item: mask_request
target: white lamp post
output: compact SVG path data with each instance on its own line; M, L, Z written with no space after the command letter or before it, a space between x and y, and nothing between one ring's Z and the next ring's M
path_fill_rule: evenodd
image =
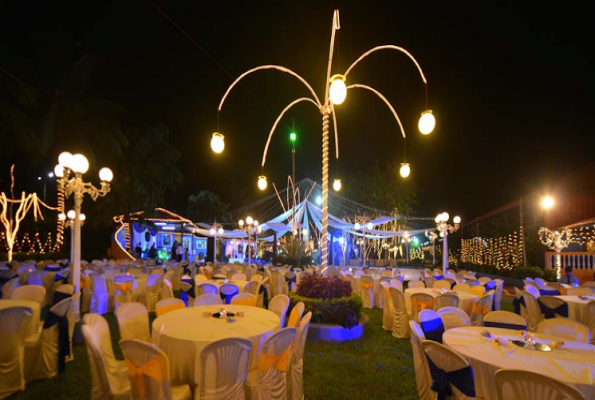
M252 250L251 245L251 237L252 229L255 228L255 234L260 233L261 229L257 220L253 220L252 216L248 216L245 221L243 220L239 220L238 224L241 229L245 231L248 235L248 260L249 268L251 265L251 254ZM257 237L256 238L257 241Z
M455 216L453 219L454 225L448 225L449 215L446 211L442 213L437 215L435 219L436 225L437 223L437 228L443 238L443 276L446 276L446 271L448 268L448 249L447 238L449 233L452 233L458 230L461 220L460 216Z
M218 235L222 235L224 232L222 225L215 222L212 226L210 230L210 234L213 235L214 239L214 243L213 252L214 256L213 257L213 263L215 266L217 259L216 261L217 247L217 239Z
M74 225L75 211L70 209L67 214L61 213L58 216L59 220L64 222L65 227L71 229L71 249L70 262L73 266L74 262L75 238L75 223ZM87 219L84 213L79 214L80 226L84 225L84 221ZM68 221L65 220L68 218Z
M329 134L330 116L333 120L335 139L336 158L339 158L338 134L334 106L342 104L345 100L348 90L358 88L370 91L378 97L388 106L400 128L403 138L406 136L401 122L394 108L382 94L370 86L354 83L347 86L347 78L352 69L362 60L369 55L380 50L395 50L404 53L415 64L426 87L426 109L422 114L419 125L420 131L424 134L431 133L435 125L435 119L431 111L427 109L427 81L418 63L412 55L404 48L392 45L385 45L374 47L359 57L356 61L351 64L344 74L331 75L335 39L336 31L340 29L339 11L335 10L333 17L328 63L325 82L325 95L322 102L307 81L297 73L285 67L277 65L265 65L257 67L245 72L236 79L226 91L219 105L218 110L220 112L228 95L241 79L248 75L261 70L276 70L290 75L299 80L310 92L311 96L298 98L285 107L275 122L270 132L264 151L261 166L264 170L268 148L276 128L285 113L295 105L305 101L313 104L322 115L322 241L321 245L322 259L322 269L328 265L328 200L329 178ZM217 153L222 152L224 147L222 135L216 131L213 135L211 143L213 150ZM401 169L401 176L406 177L411 172L408 164ZM261 190L264 185L262 175L259 179L259 186ZM335 188L339 187L338 183Z
M68 152L62 152L59 157L59 165L63 168L55 167L56 175L61 182L59 183L64 187L65 197L68 198L72 193L74 196L74 214L73 218L74 228L74 251L73 255L74 267L72 272L75 289L75 293L79 293L80 289L80 253L81 243L80 230L82 219L80 218L81 214L81 207L83 200L84 194L89 194L93 202L99 197L105 196L110 190L110 183L113 178L113 172L108 168L102 168L99 172L99 177L101 181L101 188L97 188L90 183L84 183L82 175L88 171L89 167L89 163L86 157L81 154L77 154L73 155Z

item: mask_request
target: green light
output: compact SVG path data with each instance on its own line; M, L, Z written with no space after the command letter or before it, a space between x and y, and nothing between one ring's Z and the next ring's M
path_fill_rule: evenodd
M291 132L290 135L290 140L293 142L295 142L297 138L297 134L295 132Z

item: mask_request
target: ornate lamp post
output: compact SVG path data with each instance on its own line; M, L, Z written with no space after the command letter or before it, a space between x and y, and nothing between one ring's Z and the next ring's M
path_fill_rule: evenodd
M249 268L251 265L251 252L252 254L251 239L252 229L255 229L255 234L260 233L262 229L259 226L259 221L255 220L250 216L248 216L245 221L241 219L238 223L240 229L244 230L248 235L248 260Z
M58 215L58 219L64 222L64 226L71 229L71 249L70 262L73 266L74 262L74 251L75 247L74 240L75 235L74 230L74 226L75 210L69 210L67 214L61 213ZM79 214L80 225L83 226L87 216L83 213ZM68 221L65 220L68 218Z
M442 213L437 215L435 219L436 224L441 237L443 237L443 273L444 277L448 268L448 250L447 237L449 233L452 233L458 230L461 220L460 216L455 216L453 219L454 225L448 225L449 215L446 211Z
M216 263L217 245L217 237L218 235L222 235L224 232L222 225L215 222L212 226L210 230L210 234L213 235L214 239L214 243L213 254L214 254L213 261L214 265Z
M435 257L436 251L435 246L435 242L438 237L438 235L434 232L429 232L428 231L427 236L432 244L432 257L433 255L432 265L435 266Z
M261 166L264 171L268 148L277 125L288 110L295 105L304 101L311 103L318 109L322 116L322 257L322 268L326 267L328 263L328 200L329 178L329 130L330 118L332 114L335 136L336 159L339 157L338 134L334 106L342 104L345 100L348 90L357 88L370 91L382 100L388 107L397 121L404 139L406 135L400 120L394 108L382 94L370 86L354 83L346 85L348 75L359 62L369 55L380 50L398 50L410 58L417 68L424 84L426 84L426 105L419 122L419 129L422 134L428 134L432 132L435 126L435 119L431 110L427 109L427 81L420 66L412 55L406 50L400 47L392 45L386 45L374 47L365 53L349 66L345 73L331 76L332 64L336 31L340 29L339 12L335 10L333 19L328 62L325 83L325 96L322 102L309 83L297 73L285 67L276 65L265 65L254 68L242 74L233 82L224 95L218 107L218 112L220 112L228 95L241 79L248 75L261 70L276 70L290 75L299 80L307 89L312 97L302 97L295 100L285 107L275 122L270 132L264 151ZM214 132L211 141L211 147L216 154L224 150L224 137L218 132ZM406 177L410 175L410 165L403 159L401 171L401 176ZM266 186L266 176L260 175L258 185L262 191ZM334 185L335 190L340 190L340 181Z
M81 239L80 235L81 219L81 207L83 200L84 194L88 194L94 202L99 197L105 196L110 190L110 183L113 178L113 172L108 168L104 167L99 172L99 177L101 181L101 188L97 188L90 183L84 182L82 175L88 171L89 167L89 163L86 157L81 154L77 154L73 155L68 152L62 152L59 157L59 162L54 171L64 190L66 199L72 194L74 197L74 252L73 256L74 266L72 273L76 293L80 292L80 257Z

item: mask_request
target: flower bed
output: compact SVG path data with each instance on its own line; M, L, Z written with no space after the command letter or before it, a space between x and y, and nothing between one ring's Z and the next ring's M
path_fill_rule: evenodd
M290 295L291 304L290 309L297 303L301 301L305 304L305 312L312 312L311 323L334 324L339 325L345 328L350 328L359 324L360 313L362 309L363 305L361 298L357 295L353 294L349 282L340 280L339 278L328 278L313 276L304 276L298 286L296 293Z

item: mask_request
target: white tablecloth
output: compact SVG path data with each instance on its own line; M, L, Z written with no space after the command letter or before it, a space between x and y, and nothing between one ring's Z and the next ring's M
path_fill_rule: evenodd
M250 366L251 370L258 368L258 358L261 344L280 327L280 320L275 313L261 308L236 305L227 305L227 311L245 311L245 317L236 317L236 322L230 323L225 320L203 315L205 311L215 312L220 311L221 306L200 306L172 311L155 319L152 326L152 341L168 355L170 362L171 378L173 382L190 384L193 389L197 387L200 375L199 364L200 353L207 345L215 341L228 338L246 338L251 340L253 344Z
M583 300L576 296L554 296L564 300L568 304L569 312L569 318L582 323L585 324L584 312L586 305L590 300Z
M583 393L586 399L595 399L595 346L581 343L565 341L565 346L560 349L555 349L551 352L540 352L533 350L524 349L515 345L510 341L520 339L520 331L495 328L489 328L492 336L506 339L510 342L505 347L495 343L493 339L487 339L479 334L486 327L463 327L447 330L443 336L443 343L452 348L469 360L474 372L477 399L496 400L494 381L494 375L497 370L504 368L532 371L552 377L574 386ZM555 338L546 335L534 334L538 343L548 343Z
M457 294L459 297L459 308L463 309L467 314L471 315L472 310L475 303L478 299L477 295L467 292L458 291ZM432 297L436 297L439 293L438 289L424 288L409 288L404 291L406 302L406 306L408 314L411 315L411 298L412 294L419 293L423 293L431 295Z
M31 323L29 329L29 335L37 334L40 329L40 304L35 301L24 300L0 299L0 309L4 309L14 307L26 307L32 309L32 314Z

